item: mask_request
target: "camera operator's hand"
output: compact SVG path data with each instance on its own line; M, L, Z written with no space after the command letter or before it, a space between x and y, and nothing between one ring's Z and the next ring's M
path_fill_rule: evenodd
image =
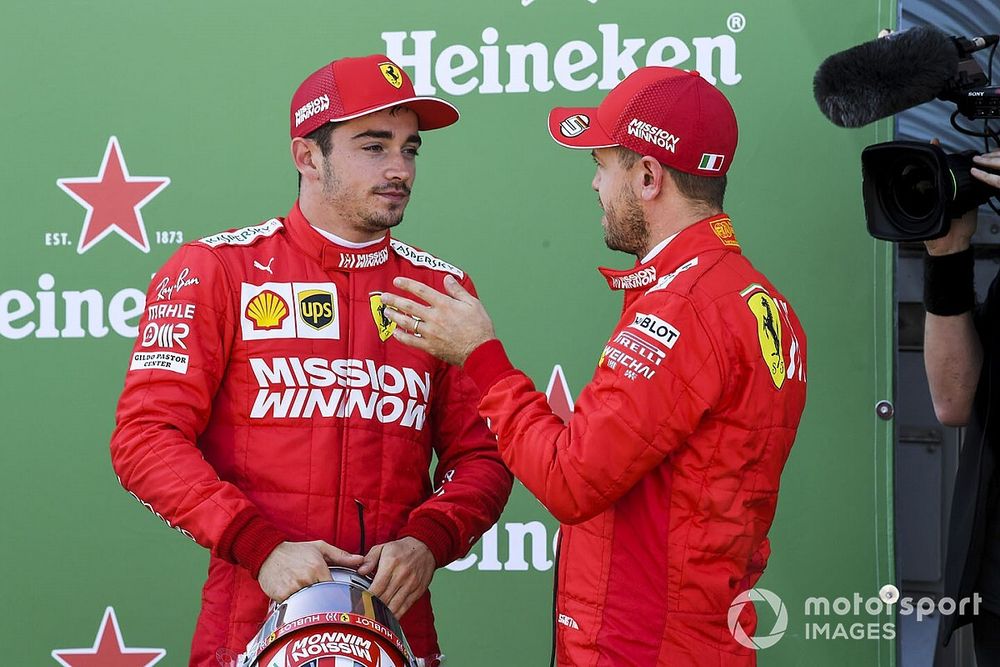
M960 218L951 220L949 232L944 237L923 241L929 255L947 255L963 251L969 248L971 244L971 239L977 228L978 209L972 209Z
M940 238L924 241L928 254L933 256L953 254L968 249L971 243L971 237L975 234L977 223L977 209L973 209L960 218L951 220L948 234ZM936 146L940 146L940 139L934 138L930 143ZM978 171L973 168L973 172Z
M980 155L974 156L973 161L977 164L995 171L1000 172L1000 150ZM974 167L970 172L974 177L983 182L996 188L1000 189L1000 174L988 172Z

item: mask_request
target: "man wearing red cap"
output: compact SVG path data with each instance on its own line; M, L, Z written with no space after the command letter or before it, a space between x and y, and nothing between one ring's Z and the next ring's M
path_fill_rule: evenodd
M435 569L460 557L499 518L513 481L496 452L495 440L476 411L474 385L461 369L396 342L380 296L397 275L440 286L449 275L473 292L470 278L457 267L391 237L389 230L401 221L413 184L421 131L444 127L458 120L458 110L443 100L416 96L407 74L383 55L337 60L311 74L294 93L290 112L292 157L300 176L300 198L286 217L210 236L183 246L153 278L120 403L110 451L122 485L168 524L212 551L190 662L195 667L214 667L242 650L266 615L268 598L279 601L305 585L331 579L327 565L344 565L375 576L371 588L398 617L421 665L435 665L440 655L427 588ZM434 454L438 460L433 480L428 473Z
M595 667L637 665L726 667L755 664L753 605L737 606L729 619L731 602L758 581L769 554L768 532L774 515L780 478L805 404L805 334L784 296L744 257L721 201L737 142L736 118L725 96L694 72L648 66L631 74L596 108L555 108L549 118L550 133L560 145L591 150L598 167L592 184L605 212L602 222L607 246L636 256L636 265L627 271L600 269L611 288L624 291L623 314L603 350L591 382L582 391L569 424L556 417L528 377L510 363L481 303L455 280L444 280L445 293L404 277L394 284L418 296L427 306L395 294L383 296L398 339L464 368L480 390L480 413L489 419L505 463L562 523L556 616L558 664Z

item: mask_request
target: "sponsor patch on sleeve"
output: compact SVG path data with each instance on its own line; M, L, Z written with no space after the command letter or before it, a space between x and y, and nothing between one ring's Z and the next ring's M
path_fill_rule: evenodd
M187 374L189 356L185 354L181 354L164 351L158 352L138 352L134 353L130 367L130 370L164 370L180 374Z
M188 324L181 322L177 323L163 322L148 322L143 329L141 336L141 347L146 348L155 347L167 349L188 349L185 340L191 331Z
M391 244L394 251L403 258L415 265L453 274L459 279L463 279L465 274L462 270L428 253L416 249L398 240L392 239Z
M668 348L672 349L680 335L679 331L669 323L652 314L646 314L639 312L635 314L634 322L628 327L636 329L650 337L661 342Z
M193 320L196 310L196 304L187 302L175 302L167 301L165 302L157 302L147 307L147 320L151 322L166 320Z
M189 268L185 267L180 272L175 279L173 276L164 276L156 286L155 291L154 301L168 301L175 298L182 291L193 286L200 285L200 279L192 274Z
M651 343L645 338L622 329L605 346L598 365L620 373L625 378L633 381L640 378L648 380L653 378L667 355L658 345Z
M271 219L264 223L230 231L223 232L202 238L198 241L213 248L226 245L247 246L255 242L258 238L271 236L284 226L278 219Z

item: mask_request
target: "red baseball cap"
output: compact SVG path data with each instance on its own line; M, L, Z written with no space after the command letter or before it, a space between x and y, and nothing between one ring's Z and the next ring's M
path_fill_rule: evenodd
M738 129L734 111L724 95L695 71L688 72L670 67L649 66L638 69L617 85L596 108L555 108L549 113L549 132L557 143L571 148L588 149L615 146L625 147L683 172L710 177L725 175L732 161L738 141Z
M417 113L419 130L433 130L451 125L459 119L459 112L453 105L441 99L416 95L411 80L404 70L383 55L377 54L371 56L335 60L312 73L302 82L292 97L290 113L290 133L292 137L303 137L327 122L348 120L403 104Z

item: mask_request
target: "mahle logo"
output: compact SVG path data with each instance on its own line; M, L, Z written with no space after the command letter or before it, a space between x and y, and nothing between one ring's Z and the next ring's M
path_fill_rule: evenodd
M755 650L763 650L775 645L782 637L787 630L788 622L788 615L786 607L778 595L766 589L760 588L754 588L743 592L733 600L728 613L728 624L731 634L738 643L747 648ZM776 616L774 625L770 632L762 635L758 634L750 638L739 622L739 618L745 606L755 602L764 602L768 604Z

